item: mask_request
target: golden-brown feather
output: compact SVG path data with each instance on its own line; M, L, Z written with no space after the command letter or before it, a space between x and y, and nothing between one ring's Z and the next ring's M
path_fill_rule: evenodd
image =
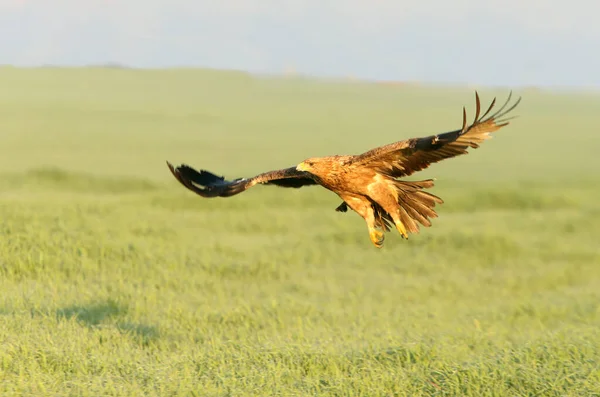
M496 103L495 98L485 113L480 117L481 106L478 94L476 92L476 109L475 118L472 124L466 125L466 110L463 106L463 124L461 129L427 137L407 139L376 148L348 160L348 165L369 167L395 178L409 175L426 168L431 164L449 158L468 153L468 147L475 149L484 141L490 138L492 133L509 124L505 116L519 104L520 98L508 108L512 92L504 104L497 112L486 118Z

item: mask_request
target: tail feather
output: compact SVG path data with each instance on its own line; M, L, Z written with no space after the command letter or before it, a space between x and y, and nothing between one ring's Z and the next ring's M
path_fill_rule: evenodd
M419 201L425 203L429 206L433 207L437 204L443 204L443 200L437 196L434 195L430 193L421 191L417 191L416 194L419 198Z
M425 227L430 227L431 223L430 219L438 216L434 208L436 204L442 204L443 200L436 196L423 190L434 186L434 180L426 180L422 181L395 181L398 194L398 199L400 219L408 231L412 233L419 233L419 224Z
M426 218L433 218L437 217L437 213L431 208L435 206L435 201L422 201L418 198L414 198L411 196L406 196L409 206L412 208L422 216Z
M425 215L416 208L419 204L413 200L412 199L411 204L411 205L404 208L410 217L427 227L431 226L431 223L427 217L427 215Z
M401 221L404 225L407 231L411 233L418 233L419 229L419 226L409 214L407 210L408 206L404 207L405 206L400 206L399 208L399 212Z

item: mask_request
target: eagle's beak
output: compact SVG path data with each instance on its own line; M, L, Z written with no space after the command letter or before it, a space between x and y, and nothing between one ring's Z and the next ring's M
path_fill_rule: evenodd
M306 166L305 162L301 162L301 163L297 165L296 170L301 171L307 171L308 169L307 164Z

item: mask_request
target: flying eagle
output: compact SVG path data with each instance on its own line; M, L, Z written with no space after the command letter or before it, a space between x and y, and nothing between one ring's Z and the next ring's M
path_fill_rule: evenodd
M335 210L344 213L349 207L363 217L366 222L372 243L379 248L383 246L384 232L394 225L403 238L408 239L408 233L419 233L419 224L427 227L431 226L430 218L436 218L435 205L444 203L442 199L423 190L433 187L433 180L411 181L399 180L442 160L467 153L468 148L478 148L480 143L490 138L490 134L507 125L510 118L505 116L519 104L521 97L509 107L512 91L502 107L494 113L488 116L496 101L495 97L485 114L480 116L480 100L476 91L476 114L473 123L468 126L464 106L462 129L425 137L408 139L379 147L358 155L338 155L323 157L308 158L294 167L263 173L251 178L241 178L229 181L206 170L198 171L186 165L175 167L167 161L170 171L183 186L203 197L230 197L245 191L254 185L261 184L292 188L314 185L320 185L338 195L343 201Z

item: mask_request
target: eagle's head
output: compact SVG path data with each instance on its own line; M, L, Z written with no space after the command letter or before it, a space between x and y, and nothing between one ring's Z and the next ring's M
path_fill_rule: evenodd
M315 167L318 167L319 162L319 158L308 158L302 162L297 165L296 169L299 171L310 172L314 171Z

